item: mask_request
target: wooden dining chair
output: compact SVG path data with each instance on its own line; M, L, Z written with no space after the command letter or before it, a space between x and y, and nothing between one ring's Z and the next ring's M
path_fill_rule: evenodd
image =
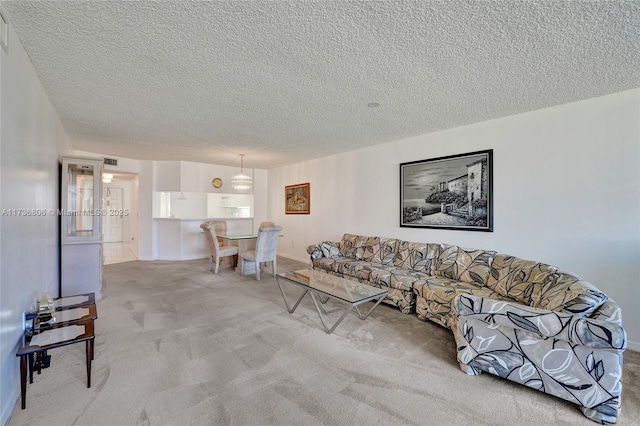
M215 231L214 226L208 222L204 222L200 226L203 230L209 251L209 268L210 272L215 261L215 269L214 273L217 274L219 269L220 258L225 257L232 257L232 268L237 264L238 254L238 246L221 246L218 241Z

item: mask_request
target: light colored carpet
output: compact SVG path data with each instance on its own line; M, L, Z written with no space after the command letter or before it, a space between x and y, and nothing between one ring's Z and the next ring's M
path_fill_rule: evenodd
M390 425L511 425L515 424L594 425L572 404L485 373L474 378L460 371L456 361L453 335L446 329L381 304L365 322L352 312L330 336L324 332L310 299L305 298L294 314L287 314L274 278L266 273L258 283L253 276L242 277L225 267L217 276L207 270L207 260L184 261L130 262L105 266L106 298L99 302L92 388L86 389L84 345L78 344L50 351L53 363L27 387L27 408L21 411L18 403L8 425ZM640 417L639 353L626 351L623 408L620 425L638 424ZM279 271L303 268L304 264L280 258ZM291 285L288 296L295 297L299 289Z

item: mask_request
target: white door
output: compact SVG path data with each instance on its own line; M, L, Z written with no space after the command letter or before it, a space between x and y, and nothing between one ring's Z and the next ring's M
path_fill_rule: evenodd
M103 218L104 242L123 242L123 188L105 186L103 189L104 203L104 207L106 214Z

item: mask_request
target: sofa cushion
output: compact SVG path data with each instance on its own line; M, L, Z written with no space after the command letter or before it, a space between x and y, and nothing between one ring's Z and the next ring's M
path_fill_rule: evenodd
M343 252L346 257L354 258L359 260L363 258L365 243L368 237L345 233L342 238L340 246L340 250Z
M433 275L474 284L478 286L486 286L490 273L492 262L496 252L483 250L462 248L454 245L441 244L433 266Z
M380 252L380 237L368 237L365 242L364 246L364 250L362 258L363 260L374 263L381 263Z
M411 292L412 288L414 282L428 278L431 276L423 272L416 271L404 269L396 269L391 271L388 284L384 284L389 287Z
M413 290L416 295L427 299L436 299L447 303L452 302L457 294L472 294L480 296L512 301L512 299L500 295L485 286L480 287L474 284L450 279L449 278L432 276L413 283Z
M322 258L313 260L313 265L314 269L320 270L334 274L348 279L354 277L352 278L362 281L370 280L371 271L376 269L375 265L368 262L346 257L340 258ZM380 265L378 266L382 268L384 266Z
M533 307L557 311L564 311L582 317L588 317L604 303L606 302L607 296L589 283L572 274L559 271L557 273L547 276L542 286L538 286L540 289L539 293L535 291L532 302Z
M407 269L399 269L393 266L382 266L382 265L372 270L369 279L375 286L383 286L407 291L411 291L412 286L415 281L427 278L429 275L422 272L414 271Z
M391 272L397 269L393 266L371 264L371 272L369 277L369 281L375 286L379 286L382 285L387 287L391 287Z
M437 257L439 249L439 244L418 243L403 241L399 241L396 255L395 256L394 265L399 268L420 271L432 275L432 266L435 258Z
M394 266L395 258L396 253L399 240L394 238L380 238L380 249L379 253L380 263L384 265L390 266Z
M491 272L487 285L501 295L509 297L519 302L533 307L557 311L567 311L579 316L585 317L589 316L607 300L607 296L589 283L570 273L559 271L557 267L542 263L521 259L510 255L500 254L495 257L492 265Z
M416 312L419 319L424 320L428 319L450 329L454 328L457 316L453 308L453 300L459 294L472 294L499 300L512 300L496 293L486 286L478 286L474 284L459 281L444 277L439 277L433 276L413 283L413 290L416 295Z
M418 271L400 269L390 266L380 266L376 267L374 266L368 279L376 286L383 286L408 291L412 291L412 284L416 281L429 277L429 275Z
M346 278L353 277L360 278L368 281L371 271L371 263L366 261L360 260L344 257L345 258L336 259L334 264L332 268L334 272L338 272Z
M538 303L540 299L540 293L542 289L540 285L550 276L554 274L558 271L557 267L504 254L497 254L493 261L489 278L487 282L487 286L500 294L511 298L521 303L531 306Z
M345 272L345 278L347 278L349 274L353 274L355 271L355 276L359 279L365 281L369 281L365 284L373 285L373 280L371 277L372 272L376 271L380 269L386 269L390 267L379 264L375 264L365 261L356 261L362 263L355 263L343 269Z
M335 259L322 257L322 258L317 259L313 259L312 261L314 269L317 269L330 272L334 272Z

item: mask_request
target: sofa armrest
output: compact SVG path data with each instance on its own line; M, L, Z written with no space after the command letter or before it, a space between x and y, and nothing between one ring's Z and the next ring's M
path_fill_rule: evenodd
M341 242L326 241L319 244L311 245L306 248L307 252L310 256L312 261L316 259L320 259L326 257L322 247L324 247L325 251L332 252L332 254L328 257L342 257L343 255L340 251Z
M591 314L590 318L594 320L600 320L604 322L611 323L615 323L621 326L623 325L622 317L622 313L621 309L617 303L612 299L608 298L602 305Z
M619 324L601 319L585 318L567 313L535 308L515 302L492 299L474 295L460 294L454 300L453 308L459 316L458 322L462 321L463 317L471 317L489 324L517 329L543 337L549 337L566 341L571 343L594 348L609 348L619 350L626 350L626 332Z
M316 245L311 245L307 247L306 251L310 256L312 260L321 258L324 256L322 251L321 248L320 244L314 244Z

